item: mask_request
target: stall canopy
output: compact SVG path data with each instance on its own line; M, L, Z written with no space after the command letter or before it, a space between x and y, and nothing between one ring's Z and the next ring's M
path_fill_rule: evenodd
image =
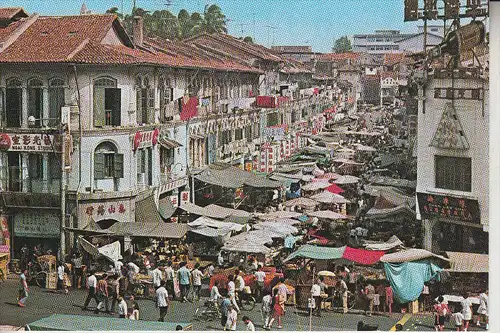
M170 149L180 147L183 145L174 140L164 137L160 137L158 141L159 144L163 147L167 149Z
M416 181L413 181L405 179L398 179L385 176L382 176L378 175L376 176L372 176L369 180L370 183L376 185L389 186L405 188L414 189L416 188Z
M226 228L217 229L209 227L200 227L202 228L192 229L189 231L203 236L214 238L218 237L222 237L227 235L232 232L231 231L230 229Z
M337 179L342 176L341 175L336 173L326 173L323 175L316 178L328 180L332 179L335 180L333 179Z
M435 257L449 262L449 259L439 255L433 253L424 249L414 249L412 248L401 251L383 255L379 260L383 262L394 263L400 263L420 260L423 259Z
M359 151L373 152L377 151L377 149L373 147L369 146L361 145L363 144L356 144L354 145L356 150Z
M334 180L335 185L336 184L353 184L358 183L359 179L360 178L350 175L344 175Z
M281 238L283 235L267 230L252 230L252 231L241 233L230 238L226 241L225 245L231 244L248 243L258 244L262 245L266 244L270 244L273 242L273 238Z
M260 222L254 226L256 229L267 230L278 233L283 235L283 238L287 236L287 235L294 234L298 233L298 229L295 227L287 224L276 222Z
M224 207L215 204L211 204L205 207L205 209L212 211L216 211L221 213L222 214L227 214L227 216L247 217L251 217L252 214L246 211Z
M281 182L274 181L255 175L255 174L224 163L214 163L200 173L195 176L196 179L202 182L227 188L232 188L234 189L242 187L244 185L261 188L276 188L281 187Z
M188 229L187 224L177 223L166 223L162 221L157 223L148 222L144 222L122 223L118 222L114 224L109 228L115 236L123 236L140 237L155 238L176 239L180 239L187 233Z
M452 272L477 273L489 273L489 256L486 254L469 253L459 252L448 252L447 250L446 255L450 260L450 264L451 268L446 270Z
M228 217L229 215L225 210L211 209L207 209L207 207L201 207L189 202L187 202L180 205L179 208L191 214L202 216L205 216L217 219L224 219Z
M272 223L276 223L276 222L281 224L294 225L299 224L302 222L300 221L295 219L287 218L282 218L278 219L272 220L267 220L263 222Z
M343 204L351 202L339 194L335 194L328 191L324 191L324 192L316 194L310 197L312 199L315 201L322 203L329 204L335 203L336 204Z
M158 210L160 214L161 217L166 220L170 218L174 213L176 209L176 208L172 203L169 197L168 196L159 200L159 205Z
M325 189L325 190L332 193L336 194L340 194L344 192L345 191L336 184L332 184Z
M390 250L404 245L402 241L395 235L393 235L387 241L382 243L378 242L366 241L364 245L364 246L367 250L384 251Z
M302 186L302 190L305 191L315 191L324 189L330 186L330 185L331 184L326 181L318 181L316 182L312 182Z
M285 262L289 261L296 258L304 258L322 260L331 260L343 258L342 257L345 250L345 246L337 248L317 246L307 244L302 246L296 251L290 254L284 261Z
M115 241L115 242L103 246L99 248L98 247L98 252L103 256L112 262L114 262L123 259L122 255L121 254L121 245L119 241Z
M308 209L313 209L317 206L317 202L315 200L308 198L303 197L299 197L285 202L285 206L288 207L292 207L297 206Z
M240 232L243 228L244 226L240 224L227 222L223 222L206 217L202 216L189 223L187 223L188 226L194 228L199 228L208 227L218 229L227 229L231 231Z
M248 241L243 241L245 242L237 243L226 243L222 248L222 250L232 252L256 253L261 253L265 254L270 252L270 249L268 248L264 245L260 244L256 244Z
M258 216L259 219L264 220L272 220L284 218L297 218L303 215L301 213L285 211L276 211Z
M323 210L325 211L316 211L308 213L307 215L314 217L317 217L323 219L337 220L338 219L345 219L349 218L345 215L331 211L327 210Z
M151 195L140 201L136 201L135 208L135 219L138 224L142 223L142 222L146 223L159 224L164 223L164 222L159 213L156 205L153 196Z
M373 251L348 247L346 247L344 252L342 258L364 265L371 265L377 263L384 254L384 251Z

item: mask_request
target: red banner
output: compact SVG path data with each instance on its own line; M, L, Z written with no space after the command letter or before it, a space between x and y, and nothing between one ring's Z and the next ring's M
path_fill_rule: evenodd
M183 120L187 120L197 116L198 98L197 96L193 96L195 97L191 97L186 101L187 98L183 99L182 104L182 109L180 113L180 119Z

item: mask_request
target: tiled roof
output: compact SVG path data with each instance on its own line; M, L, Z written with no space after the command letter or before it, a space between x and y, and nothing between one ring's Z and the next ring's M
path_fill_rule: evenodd
M409 63L412 61L407 57L409 53L387 53L385 54L384 55L384 65L389 66L399 63Z
M25 11L24 11L22 7L3 7L5 8L0 8L0 20L8 20L12 18L17 14L20 13L24 16L26 17L27 15Z
M349 59L356 60L360 58L360 54L359 53L351 52L346 52L344 53L330 53L318 54L314 57L319 61L338 61L345 60Z
M297 61L296 61L289 59L284 59L284 62L281 68L280 67L280 72L287 74L312 73L312 71L305 65Z

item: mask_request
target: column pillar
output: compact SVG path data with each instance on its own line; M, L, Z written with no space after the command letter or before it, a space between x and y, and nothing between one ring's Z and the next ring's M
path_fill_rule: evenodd
M28 88L24 87L22 89L22 101L21 120L21 127L23 128L27 128L28 126L28 121L27 123L28 117L28 104L27 89Z
M433 230L437 223L437 220L433 220L425 219L422 224L424 229L423 246L424 249L432 252L433 244Z

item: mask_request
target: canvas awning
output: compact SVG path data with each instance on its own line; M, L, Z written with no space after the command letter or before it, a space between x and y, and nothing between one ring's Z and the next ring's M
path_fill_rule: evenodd
M266 245L260 244L256 244L251 242L245 241L247 242L235 243L227 244L222 247L222 250L232 252L256 253L261 253L265 254L270 252L270 249L265 246Z
M314 217L317 217L321 219L326 219L335 220L341 219L345 219L349 218L345 215L331 211L327 210L323 211L316 211L308 213L307 215Z
M380 258L380 261L390 263L400 263L420 260L423 259L435 257L447 261L451 261L443 256L437 255L424 249L414 249L412 248L401 251L393 253L386 254Z
M158 210L160 214L160 215L164 220L168 219L173 215L176 210L176 208L172 203L169 197L168 196L159 200L159 205Z
M277 188L282 186L280 182L270 180L264 177L260 177L250 172L240 169L236 167L221 163L213 164L195 176L196 179L202 182L227 188L232 188L234 189L242 187L244 185L261 188Z
M78 243L83 250L91 255L92 257L97 258L100 254L98 250L98 248L88 241L81 236L79 236L78 239Z
M302 222L300 221L295 219L287 218L282 218L278 219L272 220L267 220L263 222L276 223L276 222L278 223L290 225L294 225L299 224Z
M402 241L395 235L393 235L385 242L381 243L377 243L370 241L366 241L364 245L365 248L369 250L375 250L386 251L394 248L399 247L404 245Z
M450 264L451 268L446 270L452 272L477 273L489 273L489 256L486 254L469 253L459 252L451 252L447 251L446 254L450 260Z
M227 234L231 233L231 230L227 228L218 229L209 227L201 227L203 228L191 229L190 232L198 234L207 237L213 238L226 236Z
M377 149L373 147L369 146L367 146L360 144L355 144L355 149L358 151L375 152L377 151Z
M336 194L340 194L344 192L345 191L336 184L332 184L324 190Z
M188 202L187 202L180 205L179 208L191 214L202 216L205 216L217 219L224 219L228 217L229 216L226 211L215 209L208 209L205 207L198 206L192 203Z
M308 198L303 197L299 197L285 202L285 206L288 207L292 207L297 206L305 208L314 209L317 205L318 204L315 200Z
M266 230L268 230L283 235L283 238L288 235L298 233L298 229L295 227L291 225L277 222L260 222L253 226L257 229Z
M187 224L189 227L196 228L209 227L217 229L229 229L229 230L238 232L242 230L244 226L240 224L235 223L223 222L216 220L203 216L202 216Z
M344 253L342 258L364 265L372 265L378 262L385 253L384 251L372 251L363 249L353 248L347 246Z
M90 234L112 234L112 232L106 229L102 229L95 221L91 216L88 223L85 227L81 228L74 228L66 227L64 228L65 230L77 233Z
M331 185L330 184L328 181L319 181L315 182L312 182L302 186L302 190L305 191L314 191L321 190L326 188Z
M150 196L140 201L136 201L135 206L135 217L136 223L146 223L159 224L164 222L159 213L156 205L153 196Z
M273 238L281 238L282 235L274 232L261 230L252 230L252 231L241 233L230 238L226 241L226 245L229 244L235 244L248 242L256 244L270 244L273 242Z
M270 213L264 214L257 216L259 219L264 220L272 220L284 218L297 218L303 215L301 213L286 211L276 211Z
M158 141L159 144L163 147L167 149L171 149L179 147L180 147L183 145L178 142L174 140L168 138L160 137Z
M353 184L358 183L359 179L360 178L350 175L343 175L333 181L336 184Z
M251 213L243 210L234 209L220 206L215 204L211 204L205 207L206 210L221 212L219 213L223 214L227 214L227 216L249 217L253 216L252 215Z
M317 246L307 244L302 246L296 251L290 254L283 262L286 262L296 258L304 258L322 260L331 260L343 258L342 257L345 250L345 246L337 248Z
M319 193L312 196L309 198L321 203L332 204L330 203L343 204L351 202L339 194L335 194L328 191L324 191L324 192Z
M143 222L123 223L117 222L108 229L112 231L114 235L120 236L141 237L154 238L177 239L184 237L188 230L187 224L181 223L166 223L161 221L156 223L148 222Z

